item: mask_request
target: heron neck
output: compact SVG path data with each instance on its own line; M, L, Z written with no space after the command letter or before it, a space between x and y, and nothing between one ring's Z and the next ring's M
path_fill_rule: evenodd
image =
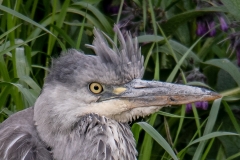
M119 160L117 159L132 160L136 159L137 153L135 146L135 141L132 133L128 124L126 123L121 123L111 119L95 114L88 114L80 117L79 121L74 124L69 131L69 133L56 133L47 135L49 138L47 144L51 147L54 158L58 160L62 160L66 159L77 160L81 157L81 159L109 159L106 157L111 157L110 159ZM68 154L68 151L74 152L76 154Z

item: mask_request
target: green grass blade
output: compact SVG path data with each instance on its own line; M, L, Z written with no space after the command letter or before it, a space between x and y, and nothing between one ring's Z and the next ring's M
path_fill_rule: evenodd
M143 142L141 148L139 155L139 160L151 160L152 150L153 144L153 140L151 136L151 135L145 133L144 136ZM157 114L154 114L150 116L149 120L149 124L152 125L154 124L156 120Z
M20 24L16 26L3 33L4 34L0 35L0 39L1 39L5 36L9 34L9 33L13 31L22 25L23 24Z
M189 48L184 45L181 43L171 39L167 39L169 43L171 48L173 49L175 54L178 59L177 61L179 61L182 56L185 54L182 54L188 52ZM141 43L157 42L161 44L165 44L166 42L164 38L165 37L160 36L150 35L143 35L136 37L138 38L138 42ZM201 62L201 61L192 50L191 50L188 56L187 57L188 59L192 59L197 63ZM171 51L168 46L163 45L159 47L162 49L164 49L164 53L165 52L172 55L173 56Z
M236 158L240 159L237 157L240 157L240 152L238 153L237 153L227 158L226 160L236 160Z
M16 48L23 45L27 44L27 43L32 41L44 35L43 33L42 35L40 35L31 39L29 39L21 43L13 45L14 46L11 46L0 52L0 56L4 55L5 54L10 51L11 51Z
M50 71L49 68L37 65L32 65L31 64L32 68L37 68L42 69L46 71Z
M190 82L186 83L186 85L195 86L209 89L210 90L215 90L206 84L201 82L197 82L193 81L194 82Z
M2 108L4 109L0 110L0 114L4 113L5 114L8 116L12 115L13 114L15 113L10 110L6 108Z
M0 109L1 111L4 107L4 103L5 104L7 100L7 96L10 94L11 86L4 86L1 88L0 97L1 101L0 102Z
M176 65L167 79L167 82L172 82L175 76L180 68L182 64L186 58L190 53L194 47L195 45L196 47L196 45L203 37L203 36L199 38L188 50L181 58Z
M147 22L147 4L145 0L142 1L143 17L143 21L144 33L145 31L145 30Z
M2 5L0 5L0 10L1 10L10 14L23 20L43 30L53 36L56 37L54 34L44 27L38 23L37 23L31 19L18 12L16 12L16 11ZM62 49L65 50L65 47L59 39L57 39L58 42Z
M163 147L174 160L178 160L177 156L176 155L169 144L168 143L154 128L147 123L145 122L138 122L137 124L141 126L156 142L158 142L159 145Z
M220 146L215 159L218 160L226 160L226 157L223 146L221 144Z
M83 23L85 24L77 22L76 23L74 22L68 22L66 21L63 23L71 26L78 26L79 27L84 26L84 28L87 28L91 30L95 27L91 24L89 24Z
M188 148L186 147L180 151L177 156L182 159L183 159L184 155L185 155ZM194 140L197 136L199 131L197 130L192 137L192 139L188 142L190 143L194 141ZM205 125L208 119L205 119L202 123L200 127L201 128Z
M174 141L174 147L176 147L179 135L183 127L183 124L186 111L186 105L182 105L181 110L181 114L179 123L176 135Z
M201 160L203 160L207 159L207 156L213 146L213 142L215 141L215 138L212 138L209 143L202 157L201 156Z
M88 9L87 7L86 9L86 13L83 20L82 24L83 24L80 29L79 32L76 45L76 47L75 45L76 49L80 49L80 47L83 35L85 20L86 22L86 16Z
M113 34L113 29L109 22L105 17L97 8L92 5L88 3L82 2L77 2L72 4L74 5L72 6L80 6L93 13L93 15L95 15L104 28L104 31L106 31L111 34Z
M161 27L158 25L158 27L160 31L163 36L167 46L171 53L176 63L178 63L178 60L175 53L168 40Z
M207 123L203 134L204 136L212 132L213 129L217 118L218 112L220 108L221 100L223 99L219 98L221 99L216 99L213 104L211 109ZM207 141L202 141L198 146L196 150L198 151L194 153L193 159L197 159L196 160L200 158L203 150L205 146L206 142Z
M103 30L104 30L104 28L100 22L94 17L88 14L85 14L87 13L80 10L70 7L68 8L68 12L78 14L84 17L85 16L87 20L89 20L95 27L100 29Z
M203 157L202 155L201 160L205 160L207 157L207 156L211 149L215 140L215 138L212 138L207 146L207 147L204 152ZM220 125L217 130L219 130L221 127L221 125Z
M198 112L194 103L192 103L192 108L195 119L196 124L199 137L201 137L201 128L199 119L200 119L198 115Z
M17 68L16 69L17 77L19 77L29 75L29 70L26 68L28 68L27 65L29 63L27 63L24 51L24 48L16 48L16 59L11 59L15 62L13 63L16 63Z
M136 145L138 145L139 137L140 133L142 130L142 128L138 125L135 123L134 123L131 128L131 130L133 134L134 138L136 142Z
M209 60L203 63L205 64L212 65L220 68L226 71L227 72L228 72L238 85L240 88L240 74L239 70L232 62L227 59L213 59Z
M233 113L232 112L231 108L230 107L227 103L228 102L222 101L223 104L225 108L225 110L229 116L229 117L232 122L234 127L238 133L239 135L240 133L240 127Z
M0 74L1 72L0 77L5 81L10 81L10 78L6 63L5 62L3 55L0 55Z
M190 143L189 143L187 147L188 147L194 144L208 140L216 137L223 136L240 136L240 134L238 134L230 132L213 132L208 134L207 134L197 139ZM198 149L197 152L194 153L197 153L200 151ZM195 157L194 157L193 159L199 159Z
M155 58L155 63L154 76L154 80L160 80L160 67L159 54L157 50L156 52L155 55L156 53ZM157 45L157 49L158 51L158 47Z
M51 25L52 28L57 32L58 32L59 35L73 48L77 45L75 43L72 39L72 38L68 37L70 36L68 35L67 34L65 31L58 27L54 25Z
M181 115L181 116L169 113L167 112L159 111L155 113L161 115L168 117L177 118L187 118L194 119L194 117L186 117ZM182 107L183 109L185 108L183 107ZM184 111L185 113L185 110ZM184 115L185 115L185 114L184 113Z
M16 12L16 11L2 5L0 5L0 10L1 10L10 14L23 20L29 23L38 27L39 28L40 28L46 32L54 36L52 32L51 32L47 29L38 23L37 23L31 19L25 16L18 12Z
M59 28L63 27L62 26L67 13L67 10L69 6L70 2L70 0L65 0L61 8L58 18L56 22L56 26ZM55 43L56 37L58 36L58 32L53 32L55 31L51 28L52 33L56 36L51 37L53 36L50 36L49 39L49 43L48 48L47 55L51 55L52 53L53 47ZM55 25L54 24L55 19L54 19L57 9L57 0L54 0L53 3L54 3L53 8L52 16L51 25ZM48 64L48 61L47 62Z
M144 66L145 70L149 61L149 59L152 54L153 47L155 46L155 43L153 43L150 48L147 54L146 58L144 62Z
M25 107L29 106L33 106L35 102L37 97L32 94L29 90L25 88L20 84L14 83L4 82L0 82L0 86L4 86L8 85L16 87L22 94L24 97L24 99L26 99L28 103L29 104Z
M221 98L219 99L214 100L214 101L211 108L207 124L206 125L204 132L204 135L209 133L212 132L214 126L217 118L220 107L220 105L222 100Z
M40 94L41 90L41 89L35 81L33 81L33 79L31 77L27 76L22 76L21 75L20 80L24 82L28 85L38 94Z
M150 14L151 16L152 24L154 32L155 37L157 34L157 27L156 18L154 10L152 3L152 0L148 0Z
M121 0L121 1L118 13L117 17L116 24L118 24L120 19L123 7L123 5L125 1L126 0ZM115 33L114 36L114 40L113 40L116 45L117 43L117 33Z
M53 28L50 28L50 32L54 34L54 36L50 35L49 36L48 41L47 54L49 57L52 53L52 50L55 42L55 38L58 36L53 32ZM52 3L52 10L51 21L50 25L54 25L55 19L54 19L56 12L57 8L57 4L58 0L53 0ZM46 63L47 68L49 64L49 58L47 58ZM60 15L59 14L59 19L61 19Z

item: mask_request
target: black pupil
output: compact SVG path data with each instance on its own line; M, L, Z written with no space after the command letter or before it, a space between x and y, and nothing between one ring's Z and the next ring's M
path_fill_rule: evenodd
M95 90L99 90L99 86L95 85L94 88Z

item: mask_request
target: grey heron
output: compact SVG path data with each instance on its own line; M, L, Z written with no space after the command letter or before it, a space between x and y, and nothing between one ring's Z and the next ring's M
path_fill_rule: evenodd
M113 48L109 46L108 41L112 41L101 32L95 28L94 32L95 38L92 45L87 46L96 52L96 56L83 54L76 50L72 49L53 60L51 69L46 79L41 93L33 107L24 110L16 113L11 116L0 125L0 159L7 160L14 160L18 159L25 160L87 160L91 159L102 160L134 160L137 156L137 151L135 148L135 140L128 124L133 119L152 114L165 106L191 103L197 101L210 101L220 97L217 93L201 88L157 81L149 81L141 80L144 72L143 61L144 61L136 38L134 40L129 33L124 37L118 29L117 33L120 46L118 49L115 44Z

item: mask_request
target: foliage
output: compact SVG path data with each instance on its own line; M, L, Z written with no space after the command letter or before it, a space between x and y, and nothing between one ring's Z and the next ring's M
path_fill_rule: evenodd
M132 125L132 130L136 139L140 160L169 159L229 159L239 158L240 127L239 123L240 103L240 74L234 50L229 50L230 41L226 40L222 43L234 29L225 34L215 26L217 33L214 37L203 36L199 37L195 34L197 17L218 12L224 14L227 22L239 21L240 3L236 0L222 0L223 5L196 9L196 4L192 1L166 0L142 0L144 1L134 0L136 6L140 8L142 13L136 24L140 25L137 34L145 60L145 73L144 78L172 82L176 81L180 77L186 84L187 80L185 72L197 69L205 75L209 83L195 82L190 83L211 88L224 95L222 99L214 101L211 108L204 111L193 108L193 112L187 115L185 107L174 106L170 108L165 108L149 117L145 118L146 122L138 122ZM88 54L94 53L83 45L92 43L93 37L92 31L94 27L98 28L114 39L113 25L122 23L125 15L121 13L124 6L123 0L119 3L120 9L117 16L113 16L103 8L107 1L95 0L41 0L2 0L0 4L0 109L0 123L10 115L33 105L40 92L51 61L51 57L58 56L61 51L67 48L76 48ZM157 10L162 12L160 19ZM134 28L126 28L131 30Z

